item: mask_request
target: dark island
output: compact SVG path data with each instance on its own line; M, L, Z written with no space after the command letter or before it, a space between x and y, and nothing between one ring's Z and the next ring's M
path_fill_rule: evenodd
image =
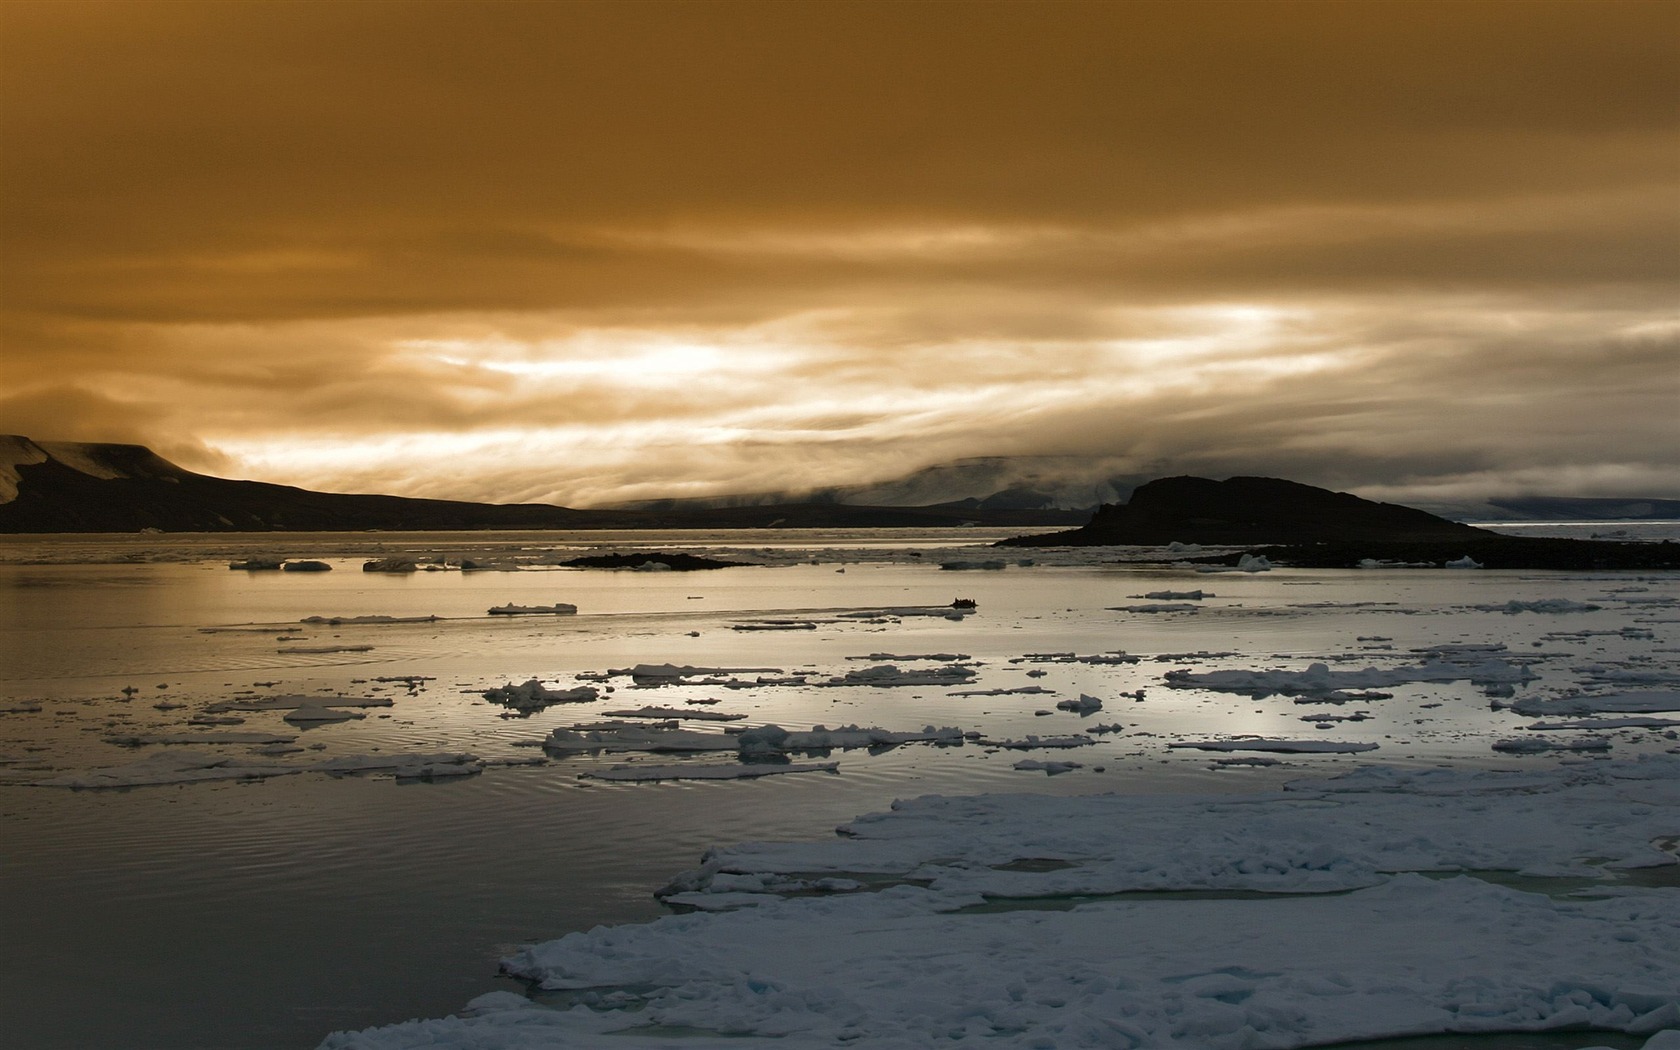
M1364 562L1438 566L1467 557L1489 569L1680 569L1680 544L1621 542L1508 536L1438 517L1413 508L1365 500L1360 497L1275 478L1235 477L1222 481L1180 475L1139 486L1128 503L1102 506L1086 526L1071 531L1006 539L999 545L1021 547L1191 544L1242 549L1203 561L1235 565L1243 553L1263 556L1275 563L1305 567L1358 567Z

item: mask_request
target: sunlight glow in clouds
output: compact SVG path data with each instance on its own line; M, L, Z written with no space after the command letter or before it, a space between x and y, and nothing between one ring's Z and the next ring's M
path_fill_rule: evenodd
M572 343L548 342L534 346L501 340L470 342L463 340L408 340L398 344L399 349L416 352L449 366L486 369L515 376L541 379L604 378L626 385L685 381L690 377L747 371L766 371L775 366L772 357L761 353L755 362L738 348L727 355L715 346L668 340L649 344L633 341L624 346L614 346L606 340L597 338Z
M1 5L0 138L0 429L44 440L139 440L194 469L333 490L586 505L638 498L878 487L923 468L981 457L1016 457L1024 475L1086 491L1168 473L1274 474L1403 501L1408 493L1680 496L1680 156L1679 5L1635 2L1250 4L744 3L316 5L139 0L97 8L24 1Z
M407 493L440 496L468 493L581 505L682 494L711 496L868 482L973 455L1076 455L1098 450L1109 470L1148 470L1175 444L1196 469L1239 471L1261 446L1332 477L1335 455L1376 456L1456 471L1453 459L1491 476L1459 431L1465 403L1479 405L1477 420L1524 428L1540 412L1554 434L1569 433L1570 418L1592 418L1617 395L1614 369L1597 377L1601 398L1556 398L1545 364L1547 342L1569 344L1581 333L1616 328L1596 311L1573 323L1567 310L1489 309L1488 303L1431 299L1394 313L1389 304L1351 300L1322 307L1226 303L1127 309L1100 303L1091 309L1089 338L1030 342L945 338L881 353L849 340L876 323L834 312L676 340L633 330L578 330L548 339L514 340L495 335L389 341L390 380L418 383L414 394L430 396L426 378L441 362L460 384L484 382L458 429L425 428L423 412L405 437L356 433L309 439L290 434L218 437L217 447L267 477L315 487L378 490L382 479L403 476ZM1466 390L1454 368L1486 369L1511 344L1526 354L1519 373ZM1590 450L1591 424L1582 424L1571 441ZM262 414L252 405L243 429L254 430ZM494 333L494 320L456 323ZM354 427L355 405L346 401L346 427Z

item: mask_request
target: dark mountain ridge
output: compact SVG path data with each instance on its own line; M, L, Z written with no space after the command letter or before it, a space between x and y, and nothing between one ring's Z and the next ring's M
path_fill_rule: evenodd
M384 495L327 493L270 483L224 479L187 471L140 445L38 442L19 436L0 436L0 533L133 532L149 529L171 532L278 531L406 531L814 527L945 527L969 524L1027 528L1076 523L1083 515L1069 512L954 505L923 507L882 507L805 503L734 507L645 510L583 510L544 504L493 504Z

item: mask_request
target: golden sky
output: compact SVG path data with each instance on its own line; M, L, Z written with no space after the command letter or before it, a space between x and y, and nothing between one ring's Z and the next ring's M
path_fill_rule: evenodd
M577 504L874 482L973 456L1025 457L1046 472L1273 474L1392 499L1523 493L1680 497L1680 2L1130 3L166 3L0 3L0 429L41 439L141 441L196 469L328 489Z

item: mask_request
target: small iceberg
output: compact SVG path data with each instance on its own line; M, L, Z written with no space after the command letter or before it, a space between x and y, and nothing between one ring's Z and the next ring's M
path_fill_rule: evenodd
M258 556L248 558L242 561L230 562L228 566L229 570L256 571L279 571L286 559L282 558Z
M600 692L592 686L580 686L569 689L550 689L534 678L517 685L510 682L503 686L484 691L482 695L487 700L523 711L540 710L554 704L591 702L599 698Z
M1077 700L1061 700L1056 705L1057 709L1072 712L1082 717L1089 715L1102 709L1104 703L1098 698L1082 693Z
M418 564L413 559L402 557L386 557L388 558L375 559L365 562L362 567L364 572L389 573L409 573L418 571Z

